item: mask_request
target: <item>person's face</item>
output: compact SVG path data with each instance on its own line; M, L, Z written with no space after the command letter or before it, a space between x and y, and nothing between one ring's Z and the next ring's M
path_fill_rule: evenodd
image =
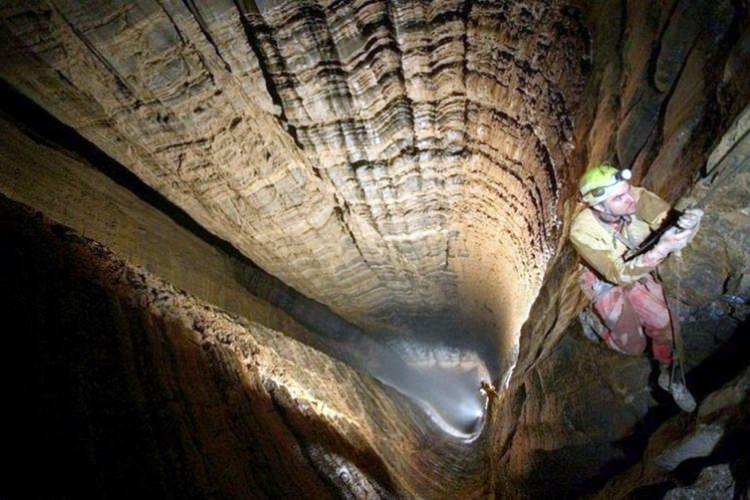
M631 188L629 183L623 183L614 193L606 200L600 204L603 212L616 216L628 215L632 215L636 213L636 203L631 193Z

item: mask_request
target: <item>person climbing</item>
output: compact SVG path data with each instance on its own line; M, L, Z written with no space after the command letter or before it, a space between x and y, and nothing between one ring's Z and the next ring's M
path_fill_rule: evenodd
M601 338L608 347L623 354L638 355L644 352L650 337L652 354L660 365L659 386L671 394L677 405L684 411L692 412L697 404L686 386L678 364L673 359L674 344L678 334L678 323L669 308L656 269L669 255L683 249L697 232L703 212L699 209L688 209L679 218L676 225L666 230L652 247L643 252L635 252L652 232L658 229L670 212L670 205L655 194L643 188L630 185L631 172L626 169L620 170L608 164L603 164L586 171L578 185L585 207L574 216L569 238L583 261L580 283L584 293L591 303L582 315L585 333L594 338Z
M490 382L484 380L480 382L480 390L486 397L491 399L499 397L498 393L494 385Z

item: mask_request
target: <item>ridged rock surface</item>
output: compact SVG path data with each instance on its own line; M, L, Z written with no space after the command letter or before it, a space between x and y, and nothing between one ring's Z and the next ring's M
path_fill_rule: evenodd
M309 341L311 334L281 310L264 301L259 289L272 287L272 283L240 261L232 258L203 240L156 208L70 152L50 144L39 144L0 115L0 134L4 139L0 145L0 194L35 208L51 218L105 245L133 264L146 268L171 284L232 313L252 318L268 327L281 331L292 337ZM164 252L165 248L179 248L179 252Z
M0 362L4 393L15 406L1 415L3 445L15 460L3 471L2 494L14 497L176 497L271 498L303 496L313 498L462 497L479 495L486 485L480 441L470 446L444 438L418 408L394 391L313 349L252 321L232 316L177 289L112 253L109 249L0 196L0 230L14 245L0 245L0 290L5 298L0 305L9 337ZM47 480L35 481L31 472L43 467Z
M124 3L88 2L2 2L0 75L77 130L271 274L351 320L370 328L397 325L412 317L439 315L455 322L465 320L464 330L481 331L486 344L499 346L498 332L510 332L510 344L538 287L560 229L556 211L567 173L572 127L570 112L580 94L588 50L577 11L545 1L504 3L422 2L154 2Z
M131 263L142 267L181 289L231 313L245 317L292 337L347 363L362 372L373 374L371 368L393 354L323 306L302 295L255 267L233 249L195 225L187 216L131 177L125 176L126 171L60 124L55 125L53 118L37 109L38 116L29 116L28 102L23 103L23 97L9 91L0 95L0 99L17 102L7 117L0 116L0 194L38 210L50 218L108 247ZM33 123L45 122L44 139L33 130Z
M689 386L699 401L747 366L750 349L746 334L750 293L746 277L750 255L747 208L750 204L747 120L750 98L750 11L746 3L677 1L667 2L631 2L607 1L590 4L583 17L591 33L594 55L592 69L576 121L577 155L588 166L609 158L634 168L636 180L682 208L711 194L699 234L682 253L682 261L673 257L661 268L667 293L682 321ZM551 264L543 286L521 334L519 360L509 387L488 424L496 489L501 497L530 498L565 492L564 496L579 497L599 491L614 475L634 469L629 490L599 492L601 498L618 498L628 493L658 499L670 486L650 490L652 477L637 476L648 459L648 436L678 411L667 394L657 389L649 358L622 356L583 337L577 315L585 303L576 281L577 257L569 244L564 246ZM699 468L723 460L720 450L693 465ZM734 477L743 479L742 468ZM685 416L683 421L701 422ZM736 452L746 458L747 450ZM730 410L746 413L741 407Z

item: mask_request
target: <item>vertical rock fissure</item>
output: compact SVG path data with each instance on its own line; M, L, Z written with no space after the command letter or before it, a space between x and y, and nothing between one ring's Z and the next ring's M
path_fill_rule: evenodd
M268 62L264 54L260 48L260 43L255 34L258 26L252 26L248 18L250 15L244 3L245 0L233 0L234 4L238 11L245 38L257 61L264 81L265 87L273 102L278 107L279 115L277 118L282 125L288 132L295 144L301 151L305 149L299 139L296 128L292 125L286 117L284 103L282 100L268 66ZM321 176L318 170L313 166L313 171L320 180Z
M223 56L216 42L208 29L206 22L193 0L182 0L184 5L192 15L202 33L213 48L216 56L222 61L224 68L228 73L232 74L232 69L230 64Z

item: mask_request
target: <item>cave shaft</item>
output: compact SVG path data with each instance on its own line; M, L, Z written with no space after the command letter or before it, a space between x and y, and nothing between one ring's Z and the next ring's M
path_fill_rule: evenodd
M454 337L448 342L488 346L493 360L513 345L559 236L557 212L571 147L571 111L580 95L587 45L576 11L550 2L311 2L125 3L112 8L111 1L7 3L2 9L4 46L0 76L53 113L274 276L369 331L399 329L401 335L438 336L435 328L414 328L437 317Z
M0 0L0 292L0 315L9 345L1 351L11 410L0 414L15 467L0 483L0 495L155 496L508 498L660 496L720 488L725 497L750 495L746 441L750 424L747 319L750 308L750 5L747 0L284 0L36 0ZM623 356L583 337L577 316L586 302L577 283L578 257L563 237L577 206L575 186L585 168L607 160L631 169L634 181L681 208L712 193L701 229L680 262L669 260L660 268L669 300L679 305L689 383L700 402L695 414L680 414L654 388L649 357ZM502 381L500 395L489 404L477 390L480 380Z

